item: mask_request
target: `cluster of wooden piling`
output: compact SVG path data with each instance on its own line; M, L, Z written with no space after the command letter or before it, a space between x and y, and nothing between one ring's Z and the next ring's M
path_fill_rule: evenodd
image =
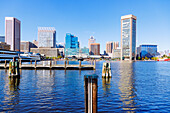
M97 93L98 85L97 87L98 81L98 76L96 75L85 75L84 77L84 81L85 95L85 112L88 113L97 113Z
M13 61L9 62L9 76L19 76L20 75L19 70L19 63L20 62L16 61L16 58L13 58Z
M110 63L106 62L103 63L102 73L102 77L105 78L110 78L111 76L111 68Z

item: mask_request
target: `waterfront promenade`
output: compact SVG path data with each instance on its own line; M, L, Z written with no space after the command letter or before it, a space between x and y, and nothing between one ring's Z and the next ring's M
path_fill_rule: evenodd
M69 64L69 61L68 60L63 62L65 63L63 64L57 64L57 62L55 59L54 61L52 60L48 61L42 61L37 63L35 60L34 65L32 62L26 63L28 64L23 64L21 61L19 64L19 68L22 69L68 69L73 70L71 69L76 70L91 70L95 69L96 65L96 61L94 60L93 62L92 60L90 64L82 64L82 61L75 61L79 64ZM4 69L9 68L9 64L5 62L6 63L1 63L0 66L1 69Z

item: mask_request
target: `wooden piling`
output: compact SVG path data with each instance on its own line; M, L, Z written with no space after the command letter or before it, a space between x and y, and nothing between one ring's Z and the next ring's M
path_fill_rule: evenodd
M7 63L6 59L5 62L4 68L6 69Z
M88 113L97 113L97 90L98 88L97 83L98 85L97 80L98 76L96 75L85 75L84 77L84 81L85 95L85 112Z
M96 60L94 60L94 71L96 68Z
M84 90L85 100L85 113L88 113L88 84L87 86L88 82L88 77L87 79L84 75L84 84L85 92Z
M30 60L31 65L32 64L32 60Z
M67 60L67 65L69 65L69 60Z
M19 59L19 68L23 67L22 66L22 61L23 60Z
M37 63L36 59L35 62L35 68L36 70Z
M19 68L19 62L15 60L17 59L15 58L14 56L13 61L9 62L9 77L14 76L19 76L20 75Z
M79 61L79 69L81 69L81 61Z
M55 64L54 62L55 66L57 64L57 60L54 60Z
M93 65L93 61L91 59L91 65Z
M64 62L64 67L66 70L66 59Z
M93 91L92 100L92 106L93 104L92 108L93 108L92 112L95 113L97 112L97 86L98 88L97 84L97 80L95 79L93 79L92 82L92 93Z
M52 67L52 61L50 59L50 70Z

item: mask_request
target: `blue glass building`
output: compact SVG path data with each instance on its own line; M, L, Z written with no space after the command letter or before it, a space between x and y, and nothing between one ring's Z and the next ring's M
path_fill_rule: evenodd
M72 55L76 55L77 53L78 51L79 53L79 44L78 37L75 36L69 33L67 33L65 39L65 56Z
M67 33L65 39L65 49L72 48L79 48L79 44L78 37L75 36L69 33Z
M140 45L138 49L140 50L138 50L139 52L139 56L142 58L148 57L149 58L155 57L157 54L157 45Z

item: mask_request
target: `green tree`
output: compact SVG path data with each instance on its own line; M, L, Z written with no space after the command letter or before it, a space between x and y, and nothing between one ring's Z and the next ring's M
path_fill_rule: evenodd
M141 60L141 57L138 57L138 60Z
M145 60L148 60L149 58L145 56Z
M63 57L59 55L57 58L61 59Z
M162 57L163 58L167 57L168 56L164 54Z

